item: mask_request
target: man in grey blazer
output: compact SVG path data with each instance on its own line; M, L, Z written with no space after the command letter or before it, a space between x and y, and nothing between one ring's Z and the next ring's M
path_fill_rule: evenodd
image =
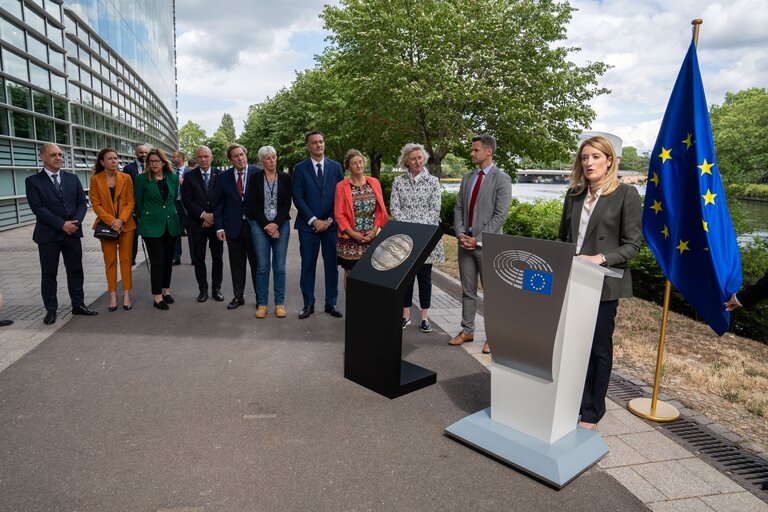
M455 230L458 240L458 260L462 292L462 331L451 340L449 344L457 346L474 340L475 320L477 305L478 275L482 282L482 233L502 233L502 228L507 217L511 198L511 178L493 163L493 155L496 149L496 140L492 135L484 134L472 138L471 160L478 168L467 173L462 180L454 211L454 220ZM490 344L486 341L482 353L490 353Z

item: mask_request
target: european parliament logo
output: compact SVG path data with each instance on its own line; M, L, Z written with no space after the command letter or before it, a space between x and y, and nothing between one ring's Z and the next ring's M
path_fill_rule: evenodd
M528 252L516 250L510 250L499 253L494 259L493 266L496 273L504 282L520 290L547 295L551 295L553 291L553 274L551 266L544 260L538 256Z

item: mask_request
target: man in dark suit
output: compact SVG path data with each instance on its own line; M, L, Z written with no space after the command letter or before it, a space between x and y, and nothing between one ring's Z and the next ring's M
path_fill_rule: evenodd
M755 283L732 295L730 299L725 304L726 311L732 311L740 307L750 307L768 298L768 273Z
M234 297L226 308L234 309L244 304L244 293L246 277L246 260L250 267L254 293L256 289L256 256L251 237L250 225L246 219L244 205L245 192L250 183L249 177L256 171L256 167L247 163L247 151L241 144L231 144L227 149L227 156L233 167L219 174L214 186L214 210L213 219L217 237L222 242L226 239L233 283Z
M45 144L41 150L40 156L44 166L43 171L29 177L25 180L27 201L37 220L32 238L38 245L42 276L41 293L47 313L43 322L48 325L55 323L58 306L57 295L57 276L60 255L63 255L64 265L66 270L68 289L72 304L72 314L92 316L99 314L85 306L83 289L84 275L82 265L82 222L86 213L87 206L85 193L78 177L71 173L61 172L63 161L63 153L56 144Z
M208 298L208 287L206 261L206 244L210 248L212 263L212 270L211 281L213 298L217 301L223 301L224 297L221 292L221 287L223 272L223 242L217 238L214 226L214 198L213 191L221 171L217 168L211 168L212 152L208 147L202 146L196 150L196 157L199 167L185 173L181 193L183 206L187 213L186 218L186 228L190 242L192 259L195 269L195 275L199 288L198 302L205 302Z
M183 184L184 176L189 169L186 164L186 157L184 152L180 151L175 151L172 155L171 160L173 164L176 175L179 180L180 191ZM180 265L182 253L182 236L176 238L172 265ZM181 192L177 199L177 210L182 226L182 234L183 236L186 225L186 212L183 206L182 201ZM188 237L190 257L194 265L194 257L192 249L192 240Z
M311 157L295 165L292 181L294 203L298 211L294 227L298 230L300 246L301 264L300 284L304 304L298 318L306 319L314 312L316 266L319 252L322 251L325 275L325 312L340 319L343 315L336 304L338 293L338 275L336 249L337 233L337 226L334 220L334 201L336 185L344 179L344 173L340 164L324 157L324 136L319 130L307 133L304 140Z
M482 282L482 236L484 232L501 233L508 214L511 197L511 178L494 164L493 158L496 148L496 139L486 134L473 137L471 149L471 162L479 167L465 174L462 180L454 211L454 221L458 244L458 261L462 291L462 330L449 343L453 345L460 345L474 340L475 320L477 305L478 276ZM490 353L490 344L486 341L483 348L483 353Z
M123 168L123 172L130 175L133 183L135 184L135 179L137 175L144 172L144 167L145 159L149 151L148 145L142 144L137 144L135 147L135 152L136 160L128 164ZM138 229L134 231L134 241L132 251L132 265L135 265L138 248L138 240L139 238ZM134 212L134 220L137 221L136 216Z

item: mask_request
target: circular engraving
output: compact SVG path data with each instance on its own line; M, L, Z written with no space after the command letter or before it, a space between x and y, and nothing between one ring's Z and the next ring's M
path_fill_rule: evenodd
M395 268L405 261L410 255L414 245L411 237L404 234L395 234L386 239L377 246L372 256L371 263L374 269L381 271L386 271Z

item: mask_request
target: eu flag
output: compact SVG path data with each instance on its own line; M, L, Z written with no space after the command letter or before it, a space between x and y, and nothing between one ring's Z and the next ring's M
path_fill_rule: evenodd
M523 277L523 289L529 291L546 295L552 295L552 288L553 276L551 272L532 269L525 269Z
M723 188L716 161L709 115L699 69L695 45L692 41L674 86L651 158L643 214L643 231L647 242L665 275L710 327L721 336L728 329L730 318L723 305L741 286L742 279L739 247L727 207Z

